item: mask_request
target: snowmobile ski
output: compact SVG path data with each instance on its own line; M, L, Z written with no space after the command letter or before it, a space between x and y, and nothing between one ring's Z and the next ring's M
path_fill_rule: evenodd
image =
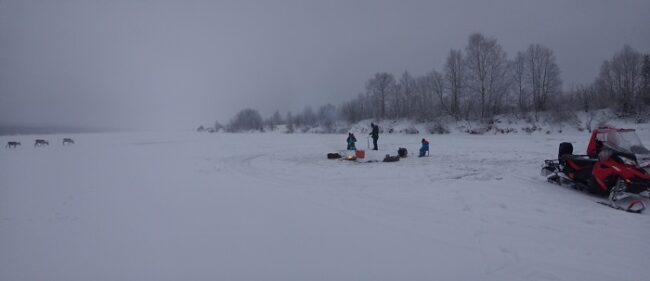
M642 200L635 200L629 204L627 208L624 208L617 205L613 205L607 202L598 201L597 203L604 205L617 210L621 210L626 212L639 214L643 212L644 211L646 207Z

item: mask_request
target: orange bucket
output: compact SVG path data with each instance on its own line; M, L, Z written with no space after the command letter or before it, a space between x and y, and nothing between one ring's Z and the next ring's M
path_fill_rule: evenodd
M365 158L365 151L363 150L356 150L355 154L356 158L361 159Z

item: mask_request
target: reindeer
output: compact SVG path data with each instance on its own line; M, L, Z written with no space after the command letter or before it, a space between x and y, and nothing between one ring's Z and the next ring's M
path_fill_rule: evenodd
M67 145L65 144L69 145L74 144L74 141L70 138L64 138L62 142L62 145Z
M6 148L16 148L16 147L21 145L21 143L19 142L14 141L10 141L10 143L9 141L5 147Z
M41 146L45 145L49 146L49 142L45 140L41 139L36 139L35 142L34 146L36 147L37 146Z

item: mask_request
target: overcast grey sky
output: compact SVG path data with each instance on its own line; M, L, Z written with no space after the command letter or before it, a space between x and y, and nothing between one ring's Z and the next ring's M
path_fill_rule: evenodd
M226 1L62 0L58 1L0 0L0 124L34 124L129 128L192 128L201 123L210 124L215 120L225 122L241 108L250 106L267 115L277 109L299 111L306 105L339 104L363 91L365 81L376 72L384 71L399 74L406 70L417 76L441 67L450 48L464 48L468 37L473 31L497 38L510 57L532 43L540 43L554 49L561 70L566 89L577 83L587 83L593 80L601 63L627 44L644 53L650 53L650 0L602 0L394 1Z

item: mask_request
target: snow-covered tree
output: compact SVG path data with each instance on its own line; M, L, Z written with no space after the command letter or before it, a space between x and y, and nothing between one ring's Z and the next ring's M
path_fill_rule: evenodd
M236 132L246 130L259 130L263 129L263 120L261 116L257 110L248 108L242 110L236 114L234 118L230 120L230 121L226 129L230 132Z

